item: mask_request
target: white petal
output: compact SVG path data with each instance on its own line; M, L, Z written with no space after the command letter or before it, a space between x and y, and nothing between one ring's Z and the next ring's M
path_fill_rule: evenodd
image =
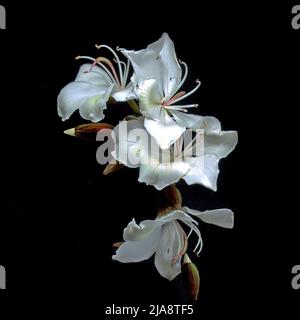
M138 181L146 183L148 185L153 185L156 189L160 190L171 184L175 183L181 179L190 169L189 165L182 161L178 161L169 163L159 163L158 161L150 160L149 163L142 163L140 167L139 177Z
M84 82L72 82L63 88L58 96L57 100L58 108L58 112L59 116L61 116L63 120L67 120L75 110L79 109L83 105L87 105L87 109L95 107L96 109L99 120L104 119L103 110L106 106L102 102L110 95L111 88L105 87L101 87L97 86ZM85 114L84 118L88 120L94 121L94 115L89 118L89 114ZM101 112L97 110L101 110Z
M233 151L238 141L238 136L236 131L220 131L219 133L215 132L216 133L213 132L209 134L205 134L204 139L204 153L207 154L213 154L217 156L219 158L223 158Z
M184 178L189 185L194 184L201 184L206 187L215 191L217 190L217 180L219 172L218 164L220 159L226 157L229 153L233 151L238 141L237 132L235 131L219 131L215 131L205 132L204 139L204 155L199 155L193 158L187 158L185 161L190 165L191 169ZM199 150L203 150L202 148Z
M135 222L134 218L127 226L124 230L123 233L123 239L126 241L139 241L143 240L149 236L155 229L160 229L162 225L168 222L167 220L146 220L142 221L139 225Z
M177 224L173 221L166 224L162 227L162 230L159 244L158 249L155 255L155 265L158 271L162 277L166 278L171 281L181 272L181 257L175 261L172 260L177 256L180 249L180 242Z
M204 160L199 157L187 158L186 161L189 165L190 169L187 174L183 178L189 185L194 184L200 184L214 191L218 190L217 189L217 180L219 172L218 164L219 158L213 154L209 154L204 156Z
M189 214L190 214L199 218L203 221L207 223L212 224L226 228L233 228L234 222L234 215L232 211L228 209L220 209L203 211L203 212L197 210L191 209L187 207L183 207L182 210Z
M191 129L200 129L204 130L206 134L213 132L218 133L221 131L221 124L217 118L208 116L201 116L189 113L185 113L178 111L170 110L176 122L182 126L184 126ZM181 106L184 108L184 105Z
M155 52L151 51L143 50L135 52L136 51L128 51L126 50L122 52L130 61L134 70L135 77L134 78L135 84L139 86L139 84L148 79L157 79L160 87L160 92L163 96L162 79L162 62L156 57L158 56Z
M155 265L160 275L170 281L174 280L181 272L181 259L178 261L174 263L166 258L165 256L158 253L156 253L155 256Z
M113 82L104 70L97 66L93 66L92 64L85 64L80 67L80 68L76 78L75 81L86 82L99 86L110 86Z
M137 91L140 100L139 101L139 106L142 114L146 117L150 119L157 120L159 120L162 112L165 112L162 107L161 103L160 103L163 98L163 94L160 92L159 87L158 81L155 79L149 79L141 82Z
M148 236L141 240L137 241L127 241L119 247L112 259L115 260L126 263L133 262L139 262L150 258L154 253L157 250L160 239L161 233L161 228L156 228Z
M177 124L183 127L189 128L192 129L202 129L204 125L204 119L206 118L198 115L190 114L179 111L170 110ZM184 108L184 104L182 107Z
M157 143L162 149L166 149L170 147L185 131L185 127L176 124L176 123L168 114L165 110L162 110L160 119L159 121L147 119L146 118L144 122L144 126L151 136L153 136Z
M137 96L134 90L134 84L131 82L130 82L125 89L114 89L111 95L117 102L122 102L135 99L137 98Z
M82 104L79 109L80 114L82 118L95 122L101 121L104 117L104 113L103 112L106 108L106 103L108 99L110 94L109 94L111 90L105 90L107 91L103 91L103 93L93 97L86 99Z
M190 221L190 222L194 220L184 212L179 210L174 210L168 214L153 220L145 220L138 224L135 221L135 219L132 220L123 231L123 239L126 241L138 241L143 240L149 236L155 229L159 229L165 224L171 222L175 220Z
M203 122L199 129L201 129L205 130L206 133L215 132L220 132L221 130L221 124L219 120L217 118L209 116L205 116L204 118L203 116Z
M160 39L149 45L146 49L135 52L133 51L123 51L124 55L130 59L136 75L138 83L150 78L158 80L163 89L165 97L171 97L176 89L181 80L182 72L176 56L173 42L165 32Z
M147 49L152 50L158 54L162 62L163 66L163 86L166 97L170 97L174 94L177 87L181 80L182 75L182 71L177 59L176 55L173 41L169 37L167 33L163 33L162 37L157 41L149 45Z

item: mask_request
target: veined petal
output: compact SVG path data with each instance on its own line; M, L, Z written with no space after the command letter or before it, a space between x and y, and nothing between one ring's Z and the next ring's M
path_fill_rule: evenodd
M185 127L182 127L175 122L168 114L166 110L162 110L160 119L159 121L155 120L148 119L146 118L144 122L144 126L149 133L156 141L159 146L163 149L167 149L185 132Z
M97 86L84 82L71 82L66 86L62 89L57 99L58 111L59 116L61 116L63 120L67 120L75 110L81 108L81 110L86 106L86 111L81 111L83 117L88 120L95 121L99 121L104 118L103 111L106 107L105 103L109 96L110 95L111 87L103 87Z
M113 83L109 76L108 76L106 72L99 67L95 65L89 64L83 64L80 68L75 80L75 81L84 82L99 86L109 86Z
M182 210L187 213L191 215L195 216L199 218L203 221L207 223L212 224L226 228L233 228L234 222L234 215L232 211L228 209L223 209L207 210L202 212L197 210L191 209L187 207L183 207Z
M126 263L133 262L139 262L150 258L154 253L157 250L160 239L161 233L161 228L157 228L152 231L148 236L141 240L135 241L125 241L118 249L112 259L115 260Z

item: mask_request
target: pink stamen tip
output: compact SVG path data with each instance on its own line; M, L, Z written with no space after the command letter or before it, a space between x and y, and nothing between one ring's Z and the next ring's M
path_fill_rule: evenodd
M177 99L181 97L187 93L184 91L180 91L182 92L179 92L171 98L166 102L162 105L165 106L169 105L172 101L174 101L176 99Z

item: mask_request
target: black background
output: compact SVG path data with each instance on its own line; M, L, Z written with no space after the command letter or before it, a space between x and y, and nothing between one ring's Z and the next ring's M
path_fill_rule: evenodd
M203 82L201 88L190 100L199 103L198 112L203 115L214 115L220 120L225 130L238 130L239 144L235 151L220 163L221 170L216 193L198 186L187 187L185 183L178 183L185 204L201 210L227 206L235 212L235 229L227 230L201 224L204 246L200 258L194 257L201 273L201 287L197 310L204 317L239 317L250 313L272 315L283 309L291 318L300 294L291 288L291 267L299 263L299 212L291 206L297 195L288 179L296 180L297 143L291 143L297 127L296 109L299 98L299 49L300 31L292 30L290 23L292 4L280 6L249 3L184 2L166 4L151 2L126 3L85 1L81 3L5 4L7 12L7 30L0 30L1 60L1 120L0 125L2 148L1 157L2 197L0 248L0 263L6 267L8 278L6 296L23 293L41 297L50 293L52 298L61 293L66 297L76 294L84 306L85 297L89 300L89 309L102 319L104 306L116 303L132 305L155 303L185 302L185 293L180 279L171 283L159 276L151 261L135 264L120 264L111 260L113 242L121 240L123 227L134 217L139 221L154 216L159 194L154 188L136 182L138 171L127 169L108 177L101 176L102 168L96 163L95 154L98 145L85 143L64 135L62 130L84 123L77 113L68 122L61 122L56 112L56 99L60 89L74 78L81 63L73 59L77 54L96 56L95 43L139 49L158 39L164 30L175 41L177 56L190 66L189 88L197 77ZM117 105L107 110L105 122L116 123L120 116L130 111L126 105Z

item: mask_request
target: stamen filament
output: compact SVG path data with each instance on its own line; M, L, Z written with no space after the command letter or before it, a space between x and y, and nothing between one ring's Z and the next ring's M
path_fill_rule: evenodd
M114 50L110 47L106 45L95 45L97 49L105 48L109 50L114 56L117 61L118 67L119 69L120 83L124 84L123 83L123 75L121 66L121 62L118 56Z
M188 110L181 107L177 107L173 106L175 107L171 106L164 106L165 109L172 110L180 111L184 112L188 112Z
M99 65L106 73L110 80L111 81L117 85L115 78L113 76L109 70L105 65L100 62L96 61L96 59L88 56L78 56L74 59L78 60L79 59L85 59L93 61L93 63L95 63Z
M177 262L183 255L186 251L187 247L187 238L185 232L182 228L177 220L173 221L176 223L175 227L176 233L178 237L179 245L178 252L176 256L172 258L173 263Z
M186 92L184 91L180 91L182 92L179 92L172 97L172 98L167 101L168 102L163 103L163 105L167 105L169 104L174 100L184 95L185 95Z
M184 109L189 108L196 108L200 105L196 104L190 104L188 105L172 105L172 108L179 107L183 108L184 106ZM168 107L169 107L169 105L165 106Z
M126 86L127 81L130 68L130 61L131 60L127 59L127 63L124 76L124 86Z
M186 80L188 73L188 67L186 63L182 61L179 60L179 63L183 65L184 65L185 69L185 72L183 77L181 81L177 87L175 88L173 92L175 93L176 92L180 89Z
M186 94L182 96L181 97L174 100L169 104L173 104L182 100L186 98L192 94L200 87L201 83L198 79L196 82L197 83L196 87Z
M200 252L201 252L203 244L201 235L200 231L196 225L197 225L197 222L193 220L191 221L193 222L181 221L184 223L189 227L191 228L188 238L191 234L193 230L194 231L198 237L198 241L193 251L194 253L195 251L198 256ZM196 251L199 246L199 248L197 252Z
M104 57L99 57L95 59L97 60L95 61L99 62L103 62L107 64L111 69L116 80L119 86L120 87L121 87L121 83L119 79L115 69L113 65L110 60ZM120 65L119 66L120 68Z

